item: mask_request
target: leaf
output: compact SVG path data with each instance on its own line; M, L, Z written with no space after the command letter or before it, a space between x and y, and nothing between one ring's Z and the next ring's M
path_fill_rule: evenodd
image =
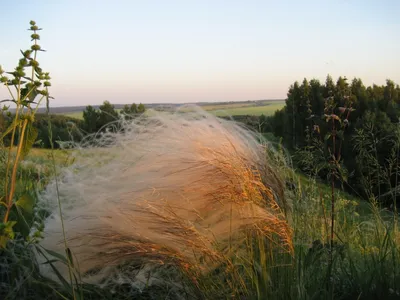
M74 267L73 259L71 250L69 249L71 248L66 248L66 253L71 266Z
M325 141L327 141L331 136L331 134L329 133L325 135Z
M33 102L35 98L36 98L39 93L37 89L38 88L34 88L34 90L32 90L28 96L29 101L32 101Z
M13 230L13 226L18 222L14 221L8 221L6 224L2 223L1 233L0 238L0 248L5 248L9 239L14 239L15 234Z
M65 279L60 273L50 260L47 257L40 249L41 248L36 248L43 256L45 258L55 274L63 285L66 290L67 291L68 291L72 294L71 292L72 288ZM43 248L43 249L51 255L57 257L61 257L61 259L66 259L60 255L59 254L47 249Z
M36 140L34 144L35 145L41 146L40 145L42 144L42 140L40 139L38 140Z
M56 263L60 261L56 259L51 259L53 260L47 260L47 261L42 263L43 265L48 264Z
M7 83L8 86L17 86L18 84L19 83L12 80L9 80Z
M26 207L28 211L27 211L15 202L10 212L10 216L13 215L12 219L17 221L17 223L14 228L14 231L20 234L25 238L29 236L33 223L33 206L30 212L29 211L29 203L22 203L26 200L22 200L21 204ZM25 195L28 197L29 199L29 195ZM18 201L21 200L20 198ZM22 198L25 196L21 197Z
M21 153L21 161L27 155L35 142L38 135L38 130L33 126L32 122L29 122L26 128L25 139L24 137Z
M29 81L34 81L29 77L25 76L21 77Z
M9 239L8 237L1 235L0 238L0 248L3 248L3 250L6 246L7 242Z
M331 118L335 119L336 120L340 121L340 118L335 114L331 114Z
M22 122L22 120L18 119L19 120L14 119L13 122L5 131L1 136L0 139L1 140L15 128L21 124Z
M336 132L336 134L342 141L344 138L344 134L343 130L340 130Z
M25 194L21 196L15 203L16 206L23 209L25 212L32 213L33 211L34 201L35 203L34 198L27 194Z
M20 90L20 95L21 99L22 99L24 100L29 91L29 88L27 87L23 88Z
M66 258L62 255L58 253L48 249L44 248L43 248L47 253L56 258L60 261L61 261L67 265L68 265L68 262Z

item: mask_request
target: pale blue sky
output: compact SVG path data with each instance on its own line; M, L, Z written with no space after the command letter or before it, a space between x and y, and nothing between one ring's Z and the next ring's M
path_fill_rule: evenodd
M0 64L9 69L14 67L19 57L19 50L29 47L28 22L33 19L43 28L41 46L49 51L40 55L43 68L52 74L53 106L97 104L109 99L112 103L159 102L233 101L257 99L284 98L290 84L305 77L323 80L329 72L335 79L340 75L362 78L365 84L383 84L388 77L400 84L400 1L357 0L307 1L170 1L98 1L80 0L50 1L0 0ZM0 97L6 97L6 90L0 87Z

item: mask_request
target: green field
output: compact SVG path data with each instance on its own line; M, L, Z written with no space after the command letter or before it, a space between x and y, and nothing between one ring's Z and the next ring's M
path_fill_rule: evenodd
M82 120L83 118L83 111L78 111L74 112L70 112L62 113L62 115L66 115L65 116L73 118ZM120 109L114 109L119 112L122 110Z
M274 112L280 109L284 106L284 101L278 101L271 104L260 106L250 106L244 107L230 108L224 109L226 108L213 110L209 111L218 116L225 116L246 115L254 115L258 116L263 114L268 116L274 114Z
M253 102L247 102L233 103L231 102L206 105L202 105L201 108L214 114L217 116L227 116L248 115L252 115L259 116L263 114L267 116L272 114L276 111L280 109L284 106L285 102L284 100L280 101L268 101L260 102L256 104ZM83 119L83 111L78 111L76 112L67 112L62 114L72 118ZM115 110L120 111L120 108Z
M83 112L81 111L79 112L74 112L66 113L62 114L65 115L65 116L77 119L83 119Z
M227 102L225 103L219 103L213 104L201 105L201 106L203 109L208 111L222 109L230 109L237 108L250 107L255 106L255 103L253 102L241 102L237 103L231 102ZM266 103L262 102L262 105L267 105L270 103ZM259 106L261 104L260 102Z

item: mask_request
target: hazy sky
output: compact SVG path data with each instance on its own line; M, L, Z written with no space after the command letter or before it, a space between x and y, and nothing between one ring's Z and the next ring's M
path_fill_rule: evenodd
M158 102L233 101L255 99L284 98L290 84L305 77L323 80L329 72L335 79L340 75L362 78L365 84L383 84L388 77L400 84L400 1L359 0L273 1L204 1L175 1L171 0L149 1L97 1L81 0L49 1L0 0L0 64L7 69L14 68L20 56L19 49L29 48L29 22L32 18L44 29L41 33L41 46L49 51L40 55L41 66L53 76L51 92L55 98L52 106L97 104L109 99L113 103ZM0 86L0 98L6 97L6 89Z

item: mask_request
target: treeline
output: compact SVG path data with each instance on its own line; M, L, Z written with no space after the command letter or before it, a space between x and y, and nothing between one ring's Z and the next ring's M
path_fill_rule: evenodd
M76 119L62 115L49 115L36 113L33 125L31 129L34 133L31 137L35 137L33 147L46 148L51 148L51 141L55 148L59 148L62 141L81 141L82 135L81 128L83 124L81 120ZM11 128L14 116L13 114L0 113L0 134L7 132L7 129ZM11 134L8 134L3 137L2 143L7 147L11 144ZM17 131L15 135L14 146L18 145L19 139L19 132Z
M36 138L33 147L50 148L52 143L55 148L60 148L63 142L79 142L87 135L93 133L106 130L107 125L119 120L123 115L125 119L132 119L140 115L146 111L144 104L137 105L134 103L130 105L125 105L123 109L119 111L108 101L104 101L103 104L96 109L88 105L83 113L83 120L78 119L59 114L36 114L33 124L34 129L36 133ZM0 133L6 132L7 128L10 128L14 115L8 111L3 110L0 114ZM2 141L7 147L10 143L10 135L6 135ZM17 131L14 143L17 146L19 139L19 135Z
M292 151L295 163L304 172L324 178L335 175L335 184L342 184L350 192L355 193L367 199L376 199L383 203L392 204L399 198L397 188L399 172L400 126L400 87L390 80L386 80L386 85L374 85L366 87L360 79L355 78L349 83L346 78L340 76L335 83L329 75L324 84L315 79L310 80L304 79L301 84L297 82L290 86L287 96L285 107L269 118L260 119L261 130L273 132L275 136L282 137L285 146ZM332 160L336 165L332 173Z
M83 124L82 129L87 133L93 133L104 130L107 125L112 123L116 121L122 116L126 119L132 119L144 113L146 109L144 105L142 104L137 105L134 103L130 105L125 105L119 113L112 104L108 101L104 101L102 105L97 109L91 106L87 106L83 113Z

